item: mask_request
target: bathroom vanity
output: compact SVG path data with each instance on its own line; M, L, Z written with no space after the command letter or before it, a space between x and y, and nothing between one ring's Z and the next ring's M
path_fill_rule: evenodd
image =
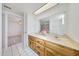
M46 36L38 34L31 34L28 36L29 42L29 47L34 51L40 56L79 56L79 44L69 38L65 36L56 36L48 35Z

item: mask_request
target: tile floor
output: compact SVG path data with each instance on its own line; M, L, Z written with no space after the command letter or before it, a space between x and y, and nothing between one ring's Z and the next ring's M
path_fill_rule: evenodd
M3 51L3 56L38 56L33 50L28 47L27 46L24 50L22 44L23 43L18 43L20 44L12 45L11 47L7 47L9 48Z

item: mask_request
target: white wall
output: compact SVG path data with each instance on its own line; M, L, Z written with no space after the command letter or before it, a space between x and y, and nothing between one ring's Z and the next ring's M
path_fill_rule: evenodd
M0 55L2 55L2 4L0 2Z
M29 34L33 33L37 33L38 31L37 25L38 25L39 20L37 19L36 18L33 14L27 14L27 33Z
M67 34L73 39L78 42L79 42L79 4L70 4L68 14L68 23Z
M32 33L38 33L39 31L39 22L33 14L29 13L25 13L24 16L24 28L25 26L24 31L24 47L28 46L28 35Z

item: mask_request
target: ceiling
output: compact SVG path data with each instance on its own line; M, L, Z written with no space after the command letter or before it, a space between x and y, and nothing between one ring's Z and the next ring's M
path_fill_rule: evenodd
M15 12L20 13L26 12L33 13L38 9L46 3L5 3L2 5L6 5L12 9L3 8L6 9L7 9L7 10Z

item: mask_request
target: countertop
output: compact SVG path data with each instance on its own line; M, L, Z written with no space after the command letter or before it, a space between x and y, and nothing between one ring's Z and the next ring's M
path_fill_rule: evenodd
M65 35L57 35L57 36L53 34L54 35L48 34L49 35L36 34L29 34L29 35L40 38L41 39L49 41L54 43L68 47L79 51L79 43L78 43Z

